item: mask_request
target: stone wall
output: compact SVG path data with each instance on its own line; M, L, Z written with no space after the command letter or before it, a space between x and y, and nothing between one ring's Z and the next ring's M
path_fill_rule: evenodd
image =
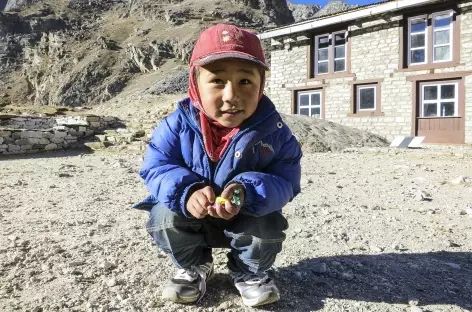
M325 79L307 79L309 50L309 40L305 39L300 42L300 36L290 36L274 38L271 54L272 60L271 72L267 93L281 112L291 114L292 110L292 90L306 88L313 86L313 89L323 88L325 100L325 119L345 125L368 130L392 140L395 135L411 135L412 129L413 91L414 85L407 77L433 73L438 74L442 73L472 71L472 2L467 2L459 5L461 12L461 58L459 66L448 68L418 71L403 71L399 69L400 59L400 23L402 16L395 15L385 16L357 21L348 27L351 47L351 75L343 78ZM351 99L354 95L352 81L361 81L374 79L384 79L380 82L381 94L381 110L385 116L354 117L350 116L351 108ZM466 131L466 143L472 143L472 76L467 76L465 80L466 88Z
M112 117L86 116L47 117L0 116L0 155L15 154L25 154L36 153L45 151L60 150L80 146L83 140L96 134L107 128L112 128L119 124L118 118Z

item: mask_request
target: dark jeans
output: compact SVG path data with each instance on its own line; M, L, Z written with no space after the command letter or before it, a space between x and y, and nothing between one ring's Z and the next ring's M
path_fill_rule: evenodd
M282 242L286 239L283 231L288 228L288 223L281 213L276 212L260 217L256 217L240 214L230 220L218 219L209 216L203 219L188 218L173 212L163 206L156 205L152 208L147 226L147 230L157 244L162 250L170 255L174 263L180 268L186 268L212 261L212 248L230 248L228 255L228 268L232 271L247 273L261 273L269 269L273 264L277 254L282 250Z

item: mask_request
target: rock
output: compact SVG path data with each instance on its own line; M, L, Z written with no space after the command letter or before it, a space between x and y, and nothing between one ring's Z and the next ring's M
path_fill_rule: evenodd
M410 308L410 312L422 312L424 311L420 308L416 306L411 306Z
M418 201L432 201L432 198L430 194L420 190L418 190L415 196L415 200Z
M59 177L71 178L74 176L68 173L59 173L58 176Z
M57 144L53 143L46 145L45 148L46 151L49 151L58 149L58 148Z
M109 279L106 283L108 287L113 287L117 285L117 282L116 278L113 278Z
M472 206L468 206L459 214L463 215L467 215L471 217L472 217Z
M453 263L446 263L444 264L452 268L457 270L461 270L461 266L459 264Z
M419 303L419 299L414 297L409 297L408 305L409 304L411 306L417 306Z
M349 280L353 280L355 277L355 275L353 273L349 272L343 272L340 277L342 278L340 279L351 281Z
M316 274L323 274L327 272L327 267L326 263L321 262L323 263L318 263L314 265L311 269L312 272Z
M454 184L459 185L457 184L472 183L472 177L459 176L458 178L452 180L451 183Z

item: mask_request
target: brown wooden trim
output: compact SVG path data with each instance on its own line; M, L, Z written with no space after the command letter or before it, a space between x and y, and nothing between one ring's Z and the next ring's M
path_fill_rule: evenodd
M407 77L407 81L426 81L430 80L451 79L461 79L472 74L472 71L459 71L461 72L442 73L428 74L411 76Z
M341 27L337 24L336 28L331 28L326 32L313 33L309 34L310 38L310 43L308 51L307 68L308 68L307 79L304 81L317 81L323 79L327 79L345 77L351 77L351 55L351 43L349 27L344 25L346 27ZM316 38L331 35L332 35L332 44L329 45L328 54L328 74L315 74L317 64L315 63ZM341 72L334 72L334 54L335 34L343 33L347 33L345 48L345 52L346 56L345 61L345 71ZM340 75L339 77L336 75Z
M453 28L453 61L456 61L460 63L461 59L461 40L460 42L461 34L461 19L462 19L461 15L457 12L453 16L453 23L454 21ZM454 20L455 17L455 22Z
M373 117L380 116L378 117L385 116L385 113L381 112L380 113L376 111L369 112L367 111L362 111L364 112L352 113L347 114L348 117Z
M465 65L465 64L454 61L449 61L451 62L443 62L430 64L418 65L410 65L410 67L406 68L401 68L397 70L394 71L396 72L409 72L426 70L435 69L440 69L461 66Z
M356 75L351 73L345 72L339 72L341 73L323 74L319 75L314 78L306 79L305 82L315 81L319 81L327 79L345 78L349 78L356 77Z
M378 79L360 80L347 81L349 82L347 83L351 85L353 84L357 85L368 84L377 84L384 81L384 78L380 78Z
M386 116L381 110L381 82L383 82L383 79L372 79L370 80L358 81L350 83L351 89L350 113L346 116L351 117L356 117L377 116ZM376 109L373 111L357 111L357 88L364 85L372 85L376 87Z
M458 82L458 95L459 117L440 117L443 118L461 118L462 120L461 125L464 130L461 139L462 142L465 142L465 122L466 116L465 105L466 107L465 98L465 80L464 78L468 75L457 75L450 78L450 75L444 76L444 74L437 74L433 75L424 75L422 76L431 76L440 77L436 79L429 79L425 80L421 79L410 80L412 83L412 107L411 136L416 136L418 132L418 121L421 102L419 97L421 94L420 85L431 83L443 83ZM472 72L469 72L470 75Z
M286 88L287 90L294 91L302 91L319 89L324 88L328 86L328 84L321 84L317 85L310 85L298 87L294 87Z
M460 52L461 48L460 35L461 37L461 16L456 5L446 4L442 4L437 6L431 6L427 9L421 8L421 11L413 10L405 14L403 19L400 23L399 29L400 31L400 57L399 68L396 72L412 71L443 68L460 66L461 56ZM453 40L451 44L452 52L452 60L447 62L433 62L433 55L434 51L433 46L433 17L439 12L453 11L452 26ZM427 40L428 44L426 48L428 52L426 64L418 65L408 65L409 53L409 19L416 17L427 17Z
M327 85L323 84L323 85L314 86L310 86L294 88L289 88L292 92L292 103L291 108L292 114L296 114L297 108L298 102L297 104L298 99L297 94L298 91L321 91L321 113L322 117L321 119L325 120L326 108L326 102L325 104L326 96L326 89Z
M312 75L314 68L313 63L314 65L314 58L312 54L314 50L313 46L314 42L313 36L311 36L310 45L307 46L307 76L305 76L309 78L313 76Z

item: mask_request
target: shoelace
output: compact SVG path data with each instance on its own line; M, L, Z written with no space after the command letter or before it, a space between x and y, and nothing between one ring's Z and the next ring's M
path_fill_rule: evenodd
M236 280L241 280L248 284L256 285L257 284L260 286L270 283L271 279L266 273L262 276L251 274L252 275L241 273L237 273L234 278Z
M179 269L174 277L178 279L183 279L189 281L194 281L197 276L200 276L200 280L199 285L200 294L197 300L197 302L202 299L206 292L206 283L208 276L211 271L212 267L212 263L208 263L197 266L193 266L189 269Z

